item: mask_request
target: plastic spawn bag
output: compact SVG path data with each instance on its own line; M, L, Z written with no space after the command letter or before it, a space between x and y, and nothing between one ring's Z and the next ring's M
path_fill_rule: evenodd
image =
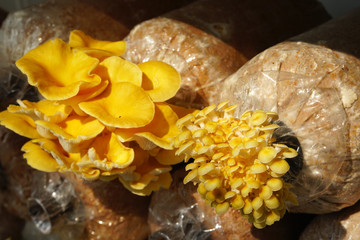
M30 50L50 39L58 37L67 42L70 31L76 29L80 29L85 32L98 39L109 40L119 40L126 36L129 31L127 27L100 11L87 4L78 1L64 0L52 0L37 4L27 8L10 13L4 21L0 33L1 50L5 60L12 64Z
M281 135L274 134L276 140L288 144L292 144L299 149L299 157L293 162L289 161L291 168L289 181L293 186L292 191L298 196L299 206L289 206L291 211L307 213L324 213L336 211L354 204L360 197L358 189L360 185L359 173L360 143L360 102L358 96L360 92L360 85L358 81L360 74L360 61L355 57L320 46L298 42L285 42L268 49L251 60L234 74L224 81L213 96L212 102L219 102L227 100L240 106L234 114L238 116L248 109L261 109L265 111L277 112L282 126L277 131Z
M338 212L321 215L317 216L305 229L301 235L299 240L307 240L330 239L340 239L344 240L357 239L360 233L360 228L359 224L360 216L360 204L358 203L353 206L344 209Z
M231 103L239 105L236 115L238 116L248 109L260 109L279 112L280 118L278 124L283 126L274 135L278 141L299 149L299 157L289 163L291 167L290 174L286 175L286 180L295 186L291 189L298 196L299 206L288 206L292 212L317 213L323 213L337 211L347 206L353 205L359 198L358 188L359 184L359 106L358 96L359 92L359 60L349 55L316 45L289 42L280 44L269 49L260 54L244 66L236 73L220 83L216 81L201 85L198 92L205 92L206 96L210 96L208 102L217 104L230 98ZM233 229L226 227L236 222L240 226L236 213L226 218L217 218L216 223L218 228L211 233L222 231L230 235L222 235L223 239L234 233ZM322 29L329 33L329 26L325 24ZM340 26L336 24L331 27L336 33L335 28ZM345 39L341 39L340 43L344 46ZM283 224L284 220L275 224ZM340 21L340 25L345 21ZM351 37L349 41L351 47Z
M322 6L316 1L304 1L306 2L276 0L275 2L261 1L246 1L226 0L221 2L212 0L201 0L165 14L159 17L141 23L133 28L126 38L128 42L127 51L124 57L132 62L137 63L153 60L163 61L171 65L178 70L182 78L181 88L171 102L175 104L185 106L202 107L208 105L212 94L209 90L203 91L202 86L207 86L219 84L225 78L234 72L253 56L270 46L291 36L322 23L330 18Z
M148 220L151 230L151 234L149 240L171 240L175 239L188 240L221 240L225 239L232 240L237 240L242 239L247 240L298 239L301 233L313 216L306 214L286 214L283 220L276 223L263 229L257 229L237 210L231 209L225 213L220 215L215 212L214 208L207 205L196 190L196 186L190 183L183 185L183 179L187 173L182 169L178 169L173 172L173 181L170 189L163 189L157 192L153 193L150 203Z
M85 216L84 207L81 201L77 196L75 192L72 183L58 173L47 173L35 171L32 178L31 195L27 199L27 207L34 227L32 229L28 223L23 231L24 239L47 239L51 240L72 239L79 239L82 235L84 231L85 221L86 220Z
M203 91L213 90L211 101L216 103L228 100L239 106L234 115L238 117L247 110L259 109L279 113L279 120L274 122L280 126L274 133L273 137L277 143L282 143L290 146L298 151L298 157L287 160L290 166L290 172L284 176L285 181L293 185L290 190L296 194L299 205L288 205L289 211L296 212L318 214L337 211L343 208L354 204L360 197L358 190L359 186L359 126L360 122L358 94L360 86L357 80L360 72L360 61L354 57L319 46L303 43L288 43L279 44L265 51L246 64L237 72L223 81L221 85L204 85ZM213 215L206 215L209 211L201 207L201 199L195 204L189 204L178 209L165 204L173 200L161 201L164 194L179 195L178 199L194 199L197 193L190 193L175 185L176 190L164 191L153 196L153 202L150 207L150 213L155 216L150 218L150 222L170 223L170 226L165 226L163 232L167 229L177 227L186 233L183 223L177 219L190 209L199 211L196 226L201 225L203 231L210 230L212 237L216 238L216 234L228 239L237 239L242 236L234 230L244 226L240 223L241 215L239 211L230 211L221 216ZM284 224L281 229L298 224L283 220L276 224ZM249 226L240 233L250 232L254 238L254 232ZM268 234L268 238L280 236L277 234ZM259 231L265 232L273 226ZM212 221L216 221L211 225L206 225Z
M27 209L26 199L30 196L31 192L32 177L35 171L31 167L27 165L26 161L22 158L21 147L27 140L27 139L1 126L0 129L0 150L1 154L0 163L0 169L1 187L0 196L3 207L10 213L22 219L30 219ZM15 103L16 99L21 98L36 100L38 99L37 93L16 71L12 71L10 67L0 67L0 111L5 110L9 104Z
M8 237L19 237L21 234L23 239L77 239L83 233L83 226L80 226L84 219L79 210L80 202L76 200L72 185L67 181L60 177L58 173L44 173L37 171L30 167L22 156L21 147L27 140L27 139L1 126L0 129L0 151L2 154L0 160L0 177L1 181L0 194L0 200L3 214L0 214L0 221L5 221L9 219L7 223L9 229L17 229L17 233L5 230L0 228L0 234L8 234ZM8 104L12 104L18 99L26 99L34 101L39 99L37 92L27 83L17 71L9 67L2 67L0 71L1 110L5 110Z
M208 0L198 0L186 6L167 13L161 16L166 18L181 21L199 29L223 41L236 49L240 52L248 59L250 59L260 52L273 45L290 37L294 36L325 22L331 18L319 1L309 0L304 1L286 0L275 0L271 2L264 0L253 1L249 0L235 1L237 0L224 0L220 1Z
M186 174L183 170L178 170L172 175L173 181L170 189L163 189L157 192L153 193L150 204L148 220L151 230L151 234L148 240L177 239L194 239L201 240L210 239L210 236L213 231L221 227L218 223L219 219L215 217L211 219L207 225L204 224L206 215L197 201L196 194L197 196L196 188L191 184L183 185L182 180Z
M85 231L83 236L85 239L94 240L99 239L103 240L120 239L138 240L142 239L146 239L149 233L149 228L147 222L147 214L149 203L149 197L140 196L133 194L129 191L116 179L112 181L105 181L99 180L91 181L87 181L78 177L72 173L67 173L62 176L72 183L79 199L84 204L85 218Z
M23 9L9 13L2 25L0 35L2 47L5 55L5 59L13 63L31 49L32 49L52 38L60 38L67 42L70 31L78 29L97 39L111 41L117 41L123 39L129 32L129 28L142 21L149 18L189 3L193 0L184 0L173 2L161 0L149 2L140 0L136 1L122 0L114 1L74 0L47 0ZM4 14L1 13L1 21Z
M202 85L206 84L210 81L215 82L219 82L228 76L245 63L247 59L240 53L217 38L183 22L161 17L146 21L136 26L125 39L128 43L126 52L124 58L136 63L145 62L151 60L156 60L165 62L173 66L181 75L181 87L174 98L169 100L176 105L199 107L207 104L207 96L198 88Z
M212 64L207 65L205 64L207 67L212 68L214 67L211 65ZM195 59L196 59L197 55L196 57L196 54L191 57ZM220 61L220 66L221 64L222 63L224 63ZM201 69L201 65L200 68L198 69ZM226 76L221 76L224 77ZM216 68L214 68L214 69L215 69Z

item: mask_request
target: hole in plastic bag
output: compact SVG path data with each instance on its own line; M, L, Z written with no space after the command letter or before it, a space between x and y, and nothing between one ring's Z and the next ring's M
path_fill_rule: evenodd
M298 154L295 158L287 159L285 159L288 163L290 165L290 169L288 173L286 173L283 177L284 181L288 182L289 183L294 182L296 178L299 174L303 167L303 154L302 150L301 145L294 132L280 120L278 120L274 122L274 123L280 126L280 127L275 130L272 137L276 139L275 143L283 144L287 146L296 150Z

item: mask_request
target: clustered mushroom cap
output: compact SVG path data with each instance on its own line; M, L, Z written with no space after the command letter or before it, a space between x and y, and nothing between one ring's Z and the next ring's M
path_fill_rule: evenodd
M50 40L26 53L23 57L16 61L16 65L21 71L27 75L29 84L38 88L43 97L49 100L63 100L75 96L79 93L100 84L101 78L97 75L91 73L99 63L98 59L89 56L85 53L81 51L73 51L69 45L60 39L56 38L57 39Z
M277 114L260 110L248 111L238 118L233 116L236 106L227 106L227 101L216 106L212 105L200 110L195 111L178 120L179 135L174 139L174 144L177 149L176 154L183 155L188 162L186 169L188 173L184 179L184 184L192 182L198 186L198 191L207 204L215 208L216 213L223 214L231 207L240 210L256 228L262 228L279 220L286 213L286 202L296 203L296 196L290 191L291 185L280 178L289 171L290 167L285 158L292 158L297 156L297 151L283 144L276 144L272 136L275 129L280 127L272 122L277 120ZM189 162L190 158L194 161Z
M180 74L171 66L158 60L135 64L120 57L126 51L126 41L113 42L94 39L77 29L70 34L69 43L56 38L45 43L27 53L16 62L17 67L27 76L29 84L36 87L45 99L37 102L18 100L18 105L11 105L4 111L0 113L0 124L23 136L31 139L21 148L29 165L39 170L49 172L57 171L64 172L71 171L88 180L100 179L105 180L119 179L127 189L138 195L148 195L162 187L169 188L171 181L171 165L181 162L182 158L176 155L170 140L179 132L176 126L177 119L192 111L164 103L174 96L180 87Z

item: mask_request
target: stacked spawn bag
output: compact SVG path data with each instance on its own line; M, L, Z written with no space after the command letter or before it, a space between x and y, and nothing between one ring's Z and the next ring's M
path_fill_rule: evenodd
M176 104L197 107L208 104L214 92L208 89L217 89L221 81L258 52L275 42L279 38L285 39L289 36L300 32L297 27L293 27L290 33L285 31L278 35L270 33L281 28L284 22L290 22L294 25L299 24L299 29L305 29L304 24L311 22L315 26L329 18L317 2L307 1L307 7L294 1L277 1L276 7L282 7L283 16L278 14L276 20L267 21L267 16L262 14L265 10L275 6L264 1L262 5L253 4L249 1L224 1L220 4L214 1L198 1L181 9L176 10L165 15L142 23L134 27L126 39L128 43L128 51L124 57L136 63L151 60L158 60L167 62L176 68L182 76L182 86L175 98L170 101ZM197 208L196 204L204 208L204 202L196 192L185 191L189 202L196 197L197 201L195 205L182 203L176 200L177 193L181 188L181 184L174 182L174 186L168 191L166 190L153 194L149 221L153 233L150 238L157 239L166 236L170 238L183 237L189 239L205 229L207 233L211 233L219 239L235 237L235 239L239 236L230 232L240 226L232 223L225 231L221 224L219 229L214 228L219 222L213 209L206 209L200 210L200 215L183 216L188 209ZM246 46L243 53L238 51L223 42L233 38L234 43L239 35ZM244 224L243 232L247 232L247 237L253 235L251 227L246 220ZM263 24L254 26L252 24L254 18ZM168 203L173 201L179 203L177 208ZM242 28L236 27L239 22L246 27ZM299 22L299 17L307 20ZM217 26L224 27L222 32ZM295 6L303 6L302 8L295 8ZM308 20L309 15L314 19ZM171 196L165 198L166 193ZM191 231L186 234L185 229ZM236 48L241 49L241 44ZM238 14L230 14L235 11ZM242 219L239 213L239 221ZM182 217L188 219L183 221ZM215 37L220 36L221 40ZM245 49L252 49L250 52ZM289 9L289 4L293 6ZM206 226L202 225L206 221ZM196 27L192 26L193 22Z
M332 49L351 54L359 58L360 56L360 50L358 46L360 39L359 29L354 27L360 25L359 9L352 13L329 23L316 29L308 34L299 36L294 40L303 39L308 42L316 44L317 43L321 43ZM302 234L300 239L304 240L321 239L343 239L341 240L357 239L360 233L359 230L359 218L360 216L359 201L355 205L345 208L340 211L332 213L317 216L306 228ZM358 152L354 151L352 157L349 162L348 173L345 183L348 181L353 181L353 186L348 187L350 191L352 188L355 192L350 194L351 198L355 198L358 191L356 188L356 184L358 176L356 169L359 167L356 165L359 158ZM346 196L345 200L349 197L340 191L339 197ZM335 33L339 34L339 37L334 38ZM359 126L358 126L356 131L358 132Z
M33 47L37 46L41 42L51 37L62 37L66 39L69 33L64 30L60 35L56 35L57 33L51 36L47 35L52 31L46 31L50 29L57 30L62 29L62 25L66 25L69 32L72 26L76 26L76 28L85 29L87 24L92 26L87 32L93 36L106 40L117 39L121 35L124 28L121 23L119 25L109 19L109 24L102 23L98 28L93 28L96 22L100 22L101 17L97 18L96 17L86 20L89 15L94 16L90 14L86 14L86 16L79 17L79 21L82 20L80 25L75 24L78 18L74 15L79 12L72 9L82 9L83 13L89 13L89 11L96 11L95 9L84 11L84 6L87 7L82 3L78 4L83 7L76 7L77 2L69 4L69 2L61 7L60 8L56 7L59 3L55 2L55 11L51 10L53 2L39 5L40 10L34 7L29 9L15 17L14 18L13 24L19 23L21 31L12 38L7 39L15 39L15 41L7 42L10 46L5 48L11 63L19 57L30 48L22 48L22 46L18 44L21 53L11 51L16 50L11 45L17 42L23 44L26 39L31 38L33 32L35 37L26 44L34 44ZM126 227L124 229L116 231L112 231L115 221L108 220L105 225L101 218L101 216L93 215L91 217L94 224L90 224L85 227L90 234L89 239L95 239L99 238L104 239L110 239L117 238L118 234L126 234L126 232L120 232L125 231ZM211 55L213 56L220 52L224 54L224 57L220 61L216 61L216 64L208 64L208 68L219 68L225 60L229 61L231 66L231 70L224 71L223 76L228 75L236 69L247 60L242 56L244 55L238 53L233 49L229 47L222 47L218 48L210 48L209 54L202 58L205 59ZM119 214L123 217L121 221L117 221L119 224L127 221L126 217L122 211L111 211L111 209L117 208L113 206L106 206L104 208L109 207L110 211L105 210L102 212L109 215L108 218L115 218L119 219ZM93 204L91 209L93 209L107 201L101 199L105 197L95 193L93 199L86 199ZM94 191L91 186L84 184L90 188L75 188L77 190L81 189L80 194L87 191L92 192L99 192L95 190L105 188L107 183L103 183L103 185L99 184L95 184L96 188ZM203 42L208 46L218 42L221 46L225 45L221 42L209 35L208 40L211 44L205 41ZM134 233L127 235L139 240L144 236L144 232L137 231L136 234ZM314 14L314 18L320 18L314 22L314 25L328 17L320 14L318 15ZM33 16L35 20L32 24L27 25L25 19L32 20L29 16ZM197 76L196 71L202 70L197 61L199 67L194 69L194 75ZM36 18L41 15L46 16L48 21L40 20L43 18ZM234 63L227 58L226 55L232 55L236 56L232 59ZM104 33L100 36L91 31L99 31ZM50 8L50 13L46 14L47 10L41 10L43 8ZM193 53L192 59L200 57ZM117 28L112 31L108 31L109 27ZM232 49L227 52L223 53L224 49ZM197 34L204 35L199 29ZM30 15L26 15L26 11L30 11ZM49 20L59 20L59 22L53 22ZM7 28L5 29L11 29L10 23ZM103 37L107 34L111 35L108 37ZM143 223L139 223L138 226L143 225ZM154 50L149 47L149 51ZM47 23L49 24L42 25L42 23ZM108 205L117 204L112 202L112 203ZM21 16L27 16L23 19ZM97 233L103 233L98 236ZM92 21L96 21L92 25ZM7 33L15 33L11 31ZM80 182L78 186L82 186ZM144 228L146 232L146 225L144 227ZM73 15L72 11L76 12ZM102 27L107 25L107 28ZM53 13L55 16L51 17ZM101 15L101 12L97 13ZM67 26L66 23L70 23ZM23 30L27 28L27 31ZM26 35L20 35L24 33ZM215 74L213 70L212 74ZM122 224L124 226L128 225Z
M313 217L313 215L297 214L286 214L283 220L263 229L257 229L237 210L231 209L227 212L221 215L217 214L212 207L208 206L197 191L197 187L190 183L183 185L183 180L186 175L185 169L177 169L173 174L173 181L170 189L164 189L153 194L149 209L149 223L152 233L149 240L171 239L180 240L184 239L188 240L192 239L205 240L221 240L225 239L230 240L277 240L298 239L302 231Z
M360 74L360 60L351 53L358 55L359 28L357 28L359 21L359 11L344 18L331 21L313 30L298 36L289 41L278 44L266 50L258 55L222 83L211 102L216 103L227 99L240 106L235 114L240 114L248 109L261 109L278 113L281 126L275 140L298 148L299 156L293 161L289 161L291 168L286 180L293 185L292 192L296 193L299 205L288 205L290 211L297 212L319 214L333 212L352 205L358 201L360 197L359 189L360 183L359 175L360 137L360 102L359 98L360 88L359 80ZM336 37L331 35L336 32ZM320 45L325 44L330 48Z
M358 239L360 232L359 224L360 218L360 206L358 203L353 206L344 209L338 212L331 213L320 215L313 219L310 223L305 229L300 236L300 240L306 240L329 239L339 239L343 240Z
M74 28L86 29L95 36L116 39L127 34L128 30L123 24L117 22L110 17L88 5L75 1L70 4L70 1L49 1L21 10L10 13L4 21L1 30L1 52L4 60L1 67L1 93L2 110L6 109L7 105L11 103L15 103L16 99L25 99L33 101L37 101L40 97L34 89L28 85L25 79L14 66L15 61L31 49L52 38L57 37L61 38L66 41L70 31ZM1 144L1 149L8 154L1 158L2 162L2 170L6 185L1 193L4 198L4 206L7 211L25 221L30 221L32 216L28 208L28 200L33 192L47 186L39 185L33 185L33 179L37 176L38 172L27 165L25 160L22 158L21 145L27 140L22 137L11 133L3 127L1 127L1 135L3 140ZM31 230L24 228L25 236L23 237L31 239L32 234L38 233L36 229ZM109 25L112 31L108 32L101 28L102 24Z
M149 1L140 0L134 1L125 0L109 1L75 0L77 1L65 0L51 0L17 11L10 13L4 22L2 28L4 38L3 42L6 55L12 63L21 57L29 50L37 46L51 38L58 37L67 42L70 31L77 29L89 34L96 39L114 41L124 38L135 24L150 18L184 5L193 0L184 0L173 2L162 0L152 1L153 7L148 7Z
M103 2L98 6L90 1L68 1L52 0L10 13L4 22L1 31L1 52L4 60L1 64L1 110L5 109L9 104L14 104L17 99L25 99L36 102L40 97L36 91L28 85L25 78L15 69L14 62L26 52L52 38L58 37L67 42L70 31L80 29L95 38L105 40L120 40L129 32L128 23L118 22L100 10L104 10L108 1ZM77 220L81 226L73 230L71 234L63 235L64 239L78 239L80 233L84 239L146 239L149 230L146 223L149 198L134 196L118 183L100 182L88 183L70 174L54 177L61 180L58 185L72 183L75 193L68 193L68 197L74 194L84 202L85 214L80 214ZM13 229L18 229L17 234L23 233L25 239L50 239L65 233L73 223L67 223L60 229L50 229L51 235L43 235L29 223L35 212L30 213L28 207L28 200L35 192L48 186L45 180L51 175L47 174L38 177L43 180L33 184L33 179L41 173L27 166L26 161L22 158L21 145L27 140L1 127L0 131L1 141L0 148L2 153L7 152L1 159L1 181L2 185L0 195L2 206L0 217L1 221L15 218ZM137 6L138 10L143 14L131 20L132 24L158 13L168 11L186 2L169 3L156 6L150 9L144 8L140 1L123 2L117 1L117 9L112 9L120 14L127 9ZM33 222L39 224L47 219L36 218ZM110 195L125 197L125 200L111 198ZM54 220L63 217L60 211L57 216L53 216ZM23 230L25 220L27 224ZM4 227L4 234L8 234ZM120 8L123 4L126 8Z
M92 35L94 38L112 41L121 39L128 33L129 29L123 24L115 20L104 13L87 4L77 1L63 0L65 1L56 0L51 1L46 1L36 5L10 13L4 21L1 30L2 45L2 50L6 60L13 64L18 59L31 49L32 49L52 38L60 38L65 41L68 41L68 37L70 32L75 29L80 29L85 32Z
M85 223L85 231L83 235L84 239L127 239L131 240L146 239L149 233L149 228L147 222L147 212L150 198L136 195L127 190L118 180L110 181L112 182L94 181L88 181L81 179L73 174L65 174L64 177L72 183L79 199L81 199L88 217Z
M290 171L285 180L293 185L292 191L297 195L299 205L289 205L289 210L296 213L291 216L299 217L299 221L287 222L287 217L270 227L263 229L260 233L265 233L275 225L287 228L299 225L300 217L299 213L324 214L317 217L302 233L301 239L352 239L358 237L358 222L359 212L358 204L354 205L360 199L359 188L360 126L359 109L360 105L359 96L360 91L359 76L360 67L358 43L360 39L359 18L359 9L346 16L329 22L268 49L251 60L235 73L223 81L218 87L210 102L217 103L227 100L239 105L237 112L238 116L248 109L259 109L278 112L281 127L274 136L278 141L299 149L299 156L293 161L289 159ZM251 239L241 223L239 212L231 211L212 219L204 207L198 204L199 209L194 209L194 203L187 203L187 210L202 219L209 226L206 230L213 233L211 236L216 239ZM253 228L250 234L256 239L298 239L294 235L285 237L281 234L260 236ZM189 190L173 186L171 198L178 196L189 195L197 196L195 189ZM153 207L152 222L159 210ZM285 226L288 222L291 226ZM203 230L200 234L206 234Z
M192 106L207 105L212 94L212 87L234 72L255 54L278 42L300 33L329 19L329 16L317 1L286 1L280 0L270 3L266 1L240 1L228 0L222 1L200 0L181 8L135 26L126 38L128 42L128 50L125 57L133 62L138 63L149 60L158 60L163 61L173 66L180 72L182 79L182 88L171 102L179 105Z
M324 22L330 18L327 12L319 2L311 0L299 1L285 1L277 0L270 4L265 1L251 1L247 0L243 1L216 1L200 0L186 6L167 13L161 16L167 18L177 20L195 27L220 39L240 52L249 60L258 53L275 44L288 38L305 31Z
M18 152L22 145L27 140L11 132L3 127L0 127L0 150L1 154L0 163L0 180L1 184L0 191L0 221L1 225L0 230L0 235L1 239L5 239L11 237L19 239L21 234L20 233L25 223L24 219L29 219L30 217L27 208L26 199L31 195L31 183L34 170L29 167Z
M31 184L31 178L33 171L24 161L19 164L14 164L21 160L17 153L22 144L27 140L2 127L0 129L0 151L2 155L0 159L0 227L0 239L6 239L8 238L21 239L21 230L24 226L25 222L24 219L29 217L27 210L25 199L30 196L31 191L29 187ZM16 77L7 74L7 70L2 69L1 73L2 73L0 92L0 110L4 110L10 102L13 102L15 95L22 95L24 92L20 90L19 86L14 87L16 85ZM1 9L0 10L0 22L2 23L8 13ZM12 172L22 173L10 178L7 176L12 176ZM14 151L9 151L9 149L17 149Z

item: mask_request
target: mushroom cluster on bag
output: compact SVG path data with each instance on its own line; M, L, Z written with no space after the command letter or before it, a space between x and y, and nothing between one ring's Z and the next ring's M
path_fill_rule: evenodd
M100 178L110 180L117 178L134 194L147 195L161 187L167 188L171 182L170 165L180 162L181 158L174 156L170 139L177 131L175 124L178 118L188 111L163 102L175 95L180 85L180 76L176 70L168 64L157 61L149 61L136 65L120 57L124 53L126 45L125 41L113 42L96 40L78 30L71 33L68 44L57 38L49 41L30 51L16 62L19 69L27 75L29 84L36 87L44 99L37 102L18 100L18 105L11 105L4 111L0 113L0 120L2 125L25 137L32 139L23 145L22 149L29 165L38 170L49 172L73 172L86 179L91 180Z
M299 239L304 240L329 239L341 239L345 240L356 239L359 235L359 222L360 214L359 209L360 205L358 203L354 205L337 212L320 215L316 216L308 225L304 230L301 235Z
M192 186L184 194L198 212L184 220L183 224L191 223L193 227L184 238L205 237L236 239L239 235L235 225L223 226L244 215L244 236L256 239L259 229L279 221L287 210L305 213L324 213L338 210L355 203L360 197L354 190L358 188L358 167L360 129L358 100L360 63L355 57L320 46L298 42L285 42L270 48L244 64L260 51L282 40L327 20L328 16L318 3L277 0L277 12L272 10L271 21L266 22L267 1L254 5L250 2L199 0L179 10L173 11L135 26L124 41L113 42L95 39L78 30L71 32L68 42L58 38L52 39L33 49L18 48L16 52L9 41L5 46L10 62L17 60L16 65L27 77L30 85L36 87L43 99L38 102L20 99L0 114L0 124L31 140L21 147L28 164L39 171L66 173L62 175L73 183L85 207L90 211L100 210L98 214L92 214L85 227L89 238L112 239L104 224L108 224L116 236L123 237L130 233L133 238L145 238L149 231L145 222L149 199L131 195L149 196L154 191L162 190L153 195L150 210L159 209L161 194L166 194L172 180L172 166L185 160L187 173L182 183L195 183L197 190ZM104 10L114 13L113 9L89 0L89 5L105 7L101 9L90 8L101 18L114 28L107 39L100 31L100 39L119 40L129 31L128 27L103 14ZM50 32L48 36L41 29L38 38L29 40L34 47L58 34ZM163 229L152 228L151 240L162 234ZM249 19L255 19L262 24L248 28ZM67 39L68 29L60 29L60 38ZM87 5L85 1L75 1L74 8ZM156 215L148 220L151 227L157 224ZM28 33L38 24L24 25ZM247 9L243 14L228 14L239 9ZM127 198L116 203L114 196ZM78 26L86 25L80 16ZM236 22L241 22L241 28L234 29ZM202 110L187 109L182 106L191 106ZM175 192L183 188L174 183ZM310 13L313 17L302 21ZM292 10L285 14L282 8ZM214 19L219 12L223 17ZM284 231L285 238L292 235ZM181 211L190 208L188 204Z
M214 102L228 99L233 103L237 103L242 107L234 114L239 116L245 109L260 109L277 112L282 125L275 140L295 146L301 154L293 164L292 175L288 180L294 187L293 191L298 197L299 205L290 207L292 211L311 213L325 213L335 211L354 204L360 197L357 190L360 184L358 170L360 124L359 108L360 104L358 96L360 89L358 81L360 70L360 60L350 55L332 50L325 47L301 42L284 42L268 49L251 60L238 71L223 82Z

